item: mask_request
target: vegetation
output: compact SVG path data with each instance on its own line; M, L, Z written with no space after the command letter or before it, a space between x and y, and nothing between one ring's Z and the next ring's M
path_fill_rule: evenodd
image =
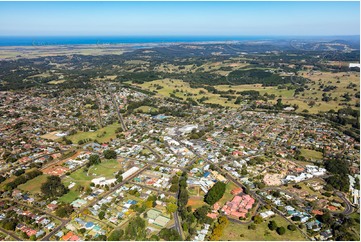
M226 184L221 182L217 182L208 192L205 197L205 202L212 206L213 205L219 200L222 198L226 189Z
M218 220L213 229L212 233L210 237L210 240L214 241L219 240L222 235L223 235L224 229L229 223L229 222L226 216L220 216Z
M67 204L65 205L63 205L59 206L55 212L56 215L62 218L67 217L69 217L71 215L74 210L72 206Z
M116 159L117 157L117 153L113 150L107 150L103 151L104 158L107 159Z
M6 184L5 189L9 191L15 188L21 184L23 184L32 179L43 174L42 172L38 170L34 170L34 171L29 172L22 175L18 177L13 181Z
M41 185L41 191L44 195L45 197L56 198L61 196L65 194L69 191L62 183L60 178L57 176L49 176L47 179L47 181Z

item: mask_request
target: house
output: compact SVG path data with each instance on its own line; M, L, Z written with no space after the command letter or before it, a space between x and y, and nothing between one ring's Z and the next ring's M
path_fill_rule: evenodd
M57 204L53 204L51 203L47 205L47 208L52 211L55 211L53 210L57 209L58 205Z
M214 213L208 213L207 216L213 219L216 219L218 216L218 214Z
M260 216L264 219L265 219L274 215L276 214L272 211L270 210L269 210L261 213L260 212Z
M244 191L243 190L243 189L239 187L234 189L231 191L232 196L233 195L236 195Z
M311 213L315 215L323 215L323 212L319 210L312 210Z

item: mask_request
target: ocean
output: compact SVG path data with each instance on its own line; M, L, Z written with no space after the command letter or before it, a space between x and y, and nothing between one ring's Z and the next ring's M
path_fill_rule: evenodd
M28 36L20 37L0 36L0 46L32 46L55 45L78 45L105 44L134 44L157 43L198 42L208 42L212 41L216 42L229 41L243 41L266 40L275 39L275 37L257 36L253 37L242 36L244 37L216 36L108 36L110 37L102 36L38 36L34 37Z

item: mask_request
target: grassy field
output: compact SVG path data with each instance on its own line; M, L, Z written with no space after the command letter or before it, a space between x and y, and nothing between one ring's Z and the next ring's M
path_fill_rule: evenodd
M79 132L73 135L66 137L69 139L74 143L77 144L80 140L87 139L97 140L101 143L109 141L111 138L115 138L116 137L116 133L115 132L118 127L121 127L121 125L117 123L114 123L112 124L93 132ZM106 131L105 135L102 134Z
M46 182L48 175L44 175L46 174L35 177L34 179L30 180L25 183L18 186L19 189L29 192L32 194L40 193L41 191L41 185Z
M148 113L157 111L158 109L153 107L147 106L142 106L136 109L134 110L136 111L140 111L140 110L144 113Z
M72 190L69 191L69 192L58 199L58 201L66 203L70 203L77 199L79 196L79 192Z
M121 164L115 160L105 160L99 164L90 167L88 171L89 172L84 172L84 169L80 169L70 174L70 175L63 179L65 185L67 186L72 182L74 182L79 185L84 186L89 186L91 182L92 179L100 177L110 178L114 178L114 173L118 171L122 168Z
M224 241L228 240L235 241L239 240L254 241L265 241L263 240L270 241L274 240L283 241L295 241L306 240L303 236L298 230L294 231L291 231L287 229L288 222L284 219L278 215L276 217L267 220L260 224L256 225L256 230L249 230L247 224L241 224L230 222L228 226L224 229L222 237L219 239ZM286 233L283 235L278 235L276 231L272 231L268 229L268 224L270 220L275 220L278 226L284 226L286 229Z
M309 90L300 93L295 96L295 90L280 89L276 86L268 87L264 87L260 84L234 85L219 85L213 86L218 90L223 91L234 90L238 92L243 91L254 90L259 91L260 95L269 94L273 94L277 97L273 100L269 100L270 103L275 103L278 98L282 99L283 104L290 105L298 105L297 113L306 110L310 113L326 112L332 109L337 110L344 107L340 104L345 102L342 96L348 92L352 98L349 104L354 105L360 100L354 96L360 92L359 73L348 73L344 72L340 73L323 72L317 73L310 73L303 71L298 75L310 79L306 84ZM205 97L210 98L205 103L219 104L226 107L240 107L234 104L235 99L229 101L218 94L210 93L203 88L191 88L188 83L174 79L161 79L137 85L143 89L157 92L159 97L169 97L171 93L180 98L185 100L189 97L195 100ZM245 68L244 64L240 63L210 63L197 68L196 69L202 68L207 71L220 72L224 74L230 71L222 71L218 69L221 67L231 67L234 69ZM163 66L158 68L162 70L168 70L171 72L181 72L177 66L167 65L167 67ZM322 101L323 93L331 97L330 102ZM336 89L326 92L322 90L327 86L335 86ZM195 70L191 65L182 70L189 71ZM347 87L351 84L355 85L352 87ZM157 90L159 84L162 88ZM205 92L200 95L200 91ZM314 101L314 105L310 104Z
M290 98L293 97L294 91L295 90L277 89L277 87L264 87L260 84L248 84L246 85L231 85L233 86L227 85L219 85L215 86L216 89L222 91L234 90L238 92L242 91L246 91L253 90L259 91L260 95L264 95L266 93L270 95L273 94L277 97L281 96L286 98Z
M311 159L320 160L324 157L323 156L322 152L319 152L314 150L304 149L303 148L299 151L301 151L301 156L303 156L308 159Z
M185 100L189 97L195 100L205 97L210 98L204 103L210 103L219 104L223 106L230 107L239 107L239 105L233 104L235 100L228 102L226 98L223 98L218 94L209 93L206 89L202 88L191 88L189 84L181 80L173 79L164 79L160 80L157 80L149 82L146 82L142 84L138 84L138 86L145 90L156 91L158 92L157 96L162 97L170 97L171 92L176 96ZM157 84L164 88L157 90ZM184 94L190 94L193 96L188 96ZM200 94L200 91L205 92L202 94Z

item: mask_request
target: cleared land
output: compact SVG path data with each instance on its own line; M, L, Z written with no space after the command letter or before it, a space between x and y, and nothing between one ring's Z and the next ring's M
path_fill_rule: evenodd
M116 133L115 132L117 128L121 127L121 125L117 123L115 123L102 128L97 130L93 132L79 132L66 138L70 139L73 143L77 144L80 140L88 139L97 140L102 143L105 142L109 141L111 139L116 137Z
M41 185L46 182L48 175L44 175L46 174L33 178L35 179L30 180L25 183L18 186L19 189L29 192L34 195L34 194L41 193Z
M148 113L155 112L159 109L153 107L147 106L142 106L134 110L136 111L140 111L144 113Z
M189 97L195 100L205 97L209 99L204 102L209 103L219 104L226 107L239 107L239 105L233 104L235 100L229 101L225 98L223 98L218 94L209 93L206 89L202 88L191 88L189 84L181 80L173 79L164 79L160 80L157 80L149 82L146 82L142 84L135 84L145 90L157 91L157 96L162 97L170 97L171 92L176 96L185 100ZM161 86L161 89L157 90L157 86Z
M59 139L59 136L56 136L57 133L61 133L61 131L55 131L48 133L41 136L40 137L45 139L54 140Z
M75 200L79 197L79 192L72 190L69 191L69 192L58 199L60 202L69 203L73 202Z
M191 206L193 211L198 208L204 206L202 205L207 205L204 201L204 197L202 196L191 196L188 201L187 206Z
M290 224L288 222L278 215L277 214L274 218L268 219L263 222L263 223L256 225L256 230L249 230L247 224L241 224L230 222L226 228L224 229L223 234L219 239L225 241L229 240L238 241L236 240L257 241L264 241L262 240L270 241L274 240L275 241L298 241L307 240L303 236L298 230L294 231L287 230L287 226ZM268 224L270 220L275 220L278 226L282 226L286 228L286 233L283 235L278 235L276 231L272 231L268 229Z
M269 100L269 103L275 104L278 98L282 99L283 104L292 105L296 104L299 108L295 112L301 112L305 110L311 113L325 112L332 109L337 110L345 107L344 103L349 103L353 106L357 104L360 100L354 96L360 92L359 77L359 73L349 72L334 73L328 72L316 72L310 73L302 70L298 75L311 80L305 84L308 88L295 96L295 89L279 89L278 86L265 87L260 84L234 85L218 85L214 86L217 90L222 91L234 90L238 92L252 90L259 91L260 95L269 94L273 94L276 96L274 100ZM169 97L171 93L180 98L185 100L189 97L195 100L205 97L209 99L203 103L208 103L219 104L226 107L240 107L234 103L236 99L228 100L223 98L218 94L209 93L205 88L191 88L189 84L181 80L173 79L162 79L135 85L147 90L156 91L160 97ZM206 71L214 70L220 72L219 67L225 67L240 68L245 66L241 63L213 63L196 68L197 69L202 68ZM167 70L176 71L179 67L168 65L166 69L164 66L158 68L164 71ZM348 102L342 97L345 93L349 93L352 99ZM192 71L196 69L190 65L179 71ZM327 86L334 86L335 89L328 91L324 91ZM329 101L322 101L323 95L330 97ZM162 88L157 90L160 85Z
M322 152L319 152L314 150L304 149L299 150L301 151L301 156L303 156L307 159L311 159L320 160L324 157L323 156Z

